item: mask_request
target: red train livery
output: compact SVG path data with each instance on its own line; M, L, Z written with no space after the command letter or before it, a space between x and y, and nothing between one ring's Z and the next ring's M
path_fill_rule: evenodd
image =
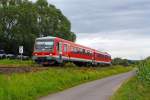
M77 44L73 43L73 42L62 39L61 38L48 36L48 37L37 38L35 42L33 56L33 60L40 64L46 65L49 64L60 63L69 62L73 62L79 64L88 64L92 65L105 64L111 64L111 57L108 53L104 52L101 52L94 49Z

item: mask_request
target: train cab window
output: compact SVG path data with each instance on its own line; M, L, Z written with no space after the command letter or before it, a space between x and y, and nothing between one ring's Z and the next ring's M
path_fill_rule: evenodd
M52 40L40 39L41 40L36 40L35 47L35 51L53 51L54 44L54 40Z

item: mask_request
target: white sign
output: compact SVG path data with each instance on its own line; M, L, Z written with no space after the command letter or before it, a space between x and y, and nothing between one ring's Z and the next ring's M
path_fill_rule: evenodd
M23 54L23 46L19 46L19 53L22 54Z

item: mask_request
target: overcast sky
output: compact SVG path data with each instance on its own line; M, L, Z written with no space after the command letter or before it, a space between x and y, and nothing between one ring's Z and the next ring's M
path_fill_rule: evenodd
M72 24L72 31L76 33L77 37L77 41L76 42L96 49L109 52L113 57L119 57L131 59L142 59L146 57L146 56L150 56L150 4L150 0L47 0L49 1L49 3L53 4L62 11L64 15L68 17Z

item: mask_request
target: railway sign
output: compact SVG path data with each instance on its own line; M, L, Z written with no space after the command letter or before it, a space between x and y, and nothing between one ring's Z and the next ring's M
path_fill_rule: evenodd
M21 55L21 60L22 60L23 48L23 46L19 46L19 52Z
M23 46L19 46L19 53L22 54L23 54Z

